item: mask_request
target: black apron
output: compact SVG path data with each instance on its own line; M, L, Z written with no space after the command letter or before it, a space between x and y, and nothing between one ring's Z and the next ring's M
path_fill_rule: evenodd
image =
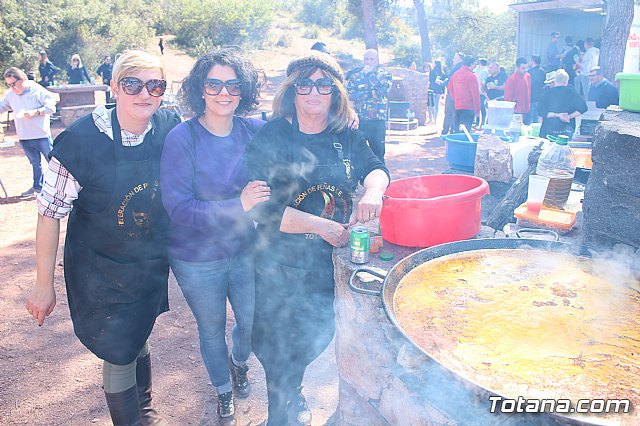
M258 249L256 255L256 304L253 334L254 351L267 370L274 371L290 369L301 371L325 349L332 339L335 330L333 305L334 291L334 272L332 260L332 246L317 235L311 234L287 234L279 232L270 239L273 243ZM303 150L297 120L293 119L293 138L289 145L289 160L292 172L292 179L296 181L296 197L290 201L289 206L314 215L323 217L342 223L348 223L352 211L351 189L351 142L346 138L328 134L337 155L337 161L319 162ZM300 384L290 383L294 387Z
M111 200L103 211L92 213L75 204L69 218L64 257L64 267L70 311L75 333L83 344L98 357L113 364L124 365L134 361L150 334L157 316L168 309L168 262L166 254L166 233L168 218L162 205L158 181L162 141L155 139L153 130L148 133L143 144L137 147L144 150L138 161L125 158L125 148L122 144L121 131L114 108L112 115L113 141L115 156L115 178Z

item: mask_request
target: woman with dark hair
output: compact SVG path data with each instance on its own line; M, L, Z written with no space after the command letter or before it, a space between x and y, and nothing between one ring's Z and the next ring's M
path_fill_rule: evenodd
M156 56L143 51L132 50L124 53L114 65L111 88L119 100L114 108L99 106L91 113L77 120L56 138L41 192L38 197L38 219L36 237L37 280L26 304L27 309L40 326L52 312L56 303L54 276L61 220L69 213L64 248L64 273L69 307L75 333L83 345L103 361L103 387L113 425L168 425L152 407L151 355L148 340L157 316L168 310L168 282L169 266L166 254L167 215L162 207L158 181L160 157L166 133L180 121L176 114L159 109L166 86L164 66Z
M48 58L46 51L42 51L38 53L38 58L39 64L38 68L41 78L41 79L38 83L44 87L52 86L54 83L54 76L60 69L53 64Z
M428 96L428 102L429 122L436 124L439 109L440 99L445 90L445 88L442 83L446 80L446 75L443 71L441 61L435 61L433 69L430 70L429 77L430 82Z
M96 74L102 78L102 84L109 86L111 85L112 71L113 68L109 54L103 58L103 62L96 71ZM106 103L111 103L111 94L108 89L106 92Z
M246 398L249 394L247 359L251 352L251 334L254 312L254 264L252 250L255 227L248 213L256 204L269 200L269 189L263 181L249 181L244 160L245 149L264 121L243 117L255 109L264 75L238 52L228 48L213 51L199 58L181 86L179 97L182 103L195 117L177 126L167 137L161 164L161 185L163 189L163 203L170 217L169 238L169 260L180 287L197 321L202 358L218 397L218 413L223 423L234 423L232 383L237 397ZM229 356L225 338L227 298L231 304L236 322L232 334L232 350Z
M387 169L371 150L360 133L349 129L351 113L342 71L334 58L322 53L315 52L295 59L288 66L285 79L275 95L273 109L275 118L263 127L247 150L247 161L251 178L267 181L271 189L271 199L256 206L254 215L258 223L258 242L256 248L256 308L253 332L254 352L264 367L268 394L268 425L279 426L289 424L311 424L311 415L300 387L306 368L329 345L335 330L333 305L334 289L332 249L348 244L350 234L347 228L350 223L370 221L380 214L383 194L389 182ZM364 186L363 196L353 217L351 190L354 181L362 181Z

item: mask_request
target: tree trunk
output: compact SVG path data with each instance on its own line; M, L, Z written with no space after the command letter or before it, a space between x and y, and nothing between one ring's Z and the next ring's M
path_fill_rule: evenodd
M634 0L616 0L606 2L606 12L607 16L600 54L600 64L604 76L613 83L615 80L615 74L623 70L626 45L634 15Z
M421 53L423 62L431 62L431 48L429 34L428 24L424 6L424 0L414 0L416 10L419 29L421 41Z
M376 29L375 7L374 0L363 0L362 3L363 12L364 34L365 48L378 50L377 30Z

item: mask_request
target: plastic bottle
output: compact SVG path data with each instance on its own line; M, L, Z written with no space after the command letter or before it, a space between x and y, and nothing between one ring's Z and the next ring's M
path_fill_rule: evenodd
M569 137L561 135L548 148L543 151L537 163L536 174L550 178L549 185L543 202L543 206L561 209L567 201L571 188L572 181L575 173L576 165L576 159L574 154L568 144Z

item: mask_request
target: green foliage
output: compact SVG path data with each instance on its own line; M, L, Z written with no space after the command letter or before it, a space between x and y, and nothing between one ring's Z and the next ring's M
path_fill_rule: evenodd
M155 19L159 19L151 0L52 0L40 2L29 0L0 0L3 18L0 22L0 66L3 70L11 66L18 66L26 71L37 70L37 53L41 50L46 50L51 61L64 70L72 55L78 53L89 72L93 72L102 61L102 57L108 55L113 56L127 48L145 48L154 32ZM58 78L67 78L64 71L59 74Z
M174 30L176 43L193 54L202 54L201 49L208 50L217 45L244 45L252 43L259 45L265 38L273 18L274 10L272 2L265 0L244 1L240 0L204 0L196 2L191 0L178 0L178 14Z
M303 36L304 38L311 39L318 39L320 36L320 30L316 25L309 27L304 31Z
M338 9L336 0L302 0L301 9L298 15L298 20L309 25L316 25L325 28L330 28L334 25L338 18Z
M288 47L290 46L292 42L292 38L290 34L281 34L276 43L276 46L281 47Z
M421 63L421 47L419 42L410 40L405 38L400 41L393 46L392 51L397 65L404 67L408 67L412 62Z
M34 62L37 58L37 53L49 44L55 37L56 32L59 28L61 1L33 2L22 0L0 0L0 7L2 15L0 22L0 66L3 71L11 66L17 66L27 71L34 70Z
M385 46L393 46L398 43L403 42L412 35L415 31L405 23L406 13L407 9L396 6L394 0L375 0L376 16L376 26L380 45ZM342 19L344 30L341 35L347 39L364 38L364 26L362 12L362 0L349 0L348 6L345 10L345 15ZM415 13L414 9L411 10Z
M495 60L510 67L515 60L515 37L516 25L515 12L507 11L501 14L497 14L486 8L480 6L477 0L448 0L446 1L433 1L431 10L427 12L431 33L431 39L436 51L450 63L455 53L459 51L473 56L477 58L484 57L491 61Z

